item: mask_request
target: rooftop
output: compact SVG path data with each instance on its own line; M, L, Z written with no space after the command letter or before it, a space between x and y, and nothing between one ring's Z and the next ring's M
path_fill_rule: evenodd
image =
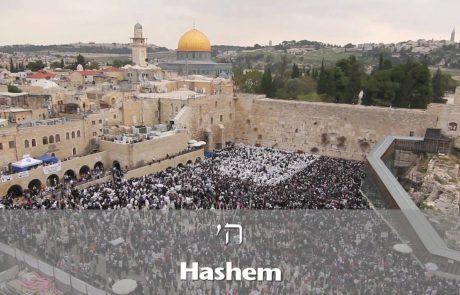
M202 97L206 95L202 94L189 90L178 90L176 91L169 92L163 93L139 93L136 97L143 98L166 98L171 99L186 100L190 98Z

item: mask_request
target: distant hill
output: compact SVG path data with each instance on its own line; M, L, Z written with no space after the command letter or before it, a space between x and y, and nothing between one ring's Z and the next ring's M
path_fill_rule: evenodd
M74 44L50 45L34 45L30 44L20 45L14 45L0 46L0 52L11 54L16 53L50 52L63 52L96 53L119 54L131 54L131 49L130 44L119 44L115 43L111 44L83 43L76 43ZM168 51L169 49L163 47L159 47L154 45L150 45L147 49L148 53Z

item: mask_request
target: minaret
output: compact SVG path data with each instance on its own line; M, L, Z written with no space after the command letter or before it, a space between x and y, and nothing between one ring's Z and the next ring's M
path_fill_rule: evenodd
M455 28L454 28L451 34L451 39L450 40L451 42L455 42Z
M132 60L133 64L140 66L147 66L147 38L143 38L143 31L142 26L138 23L137 23L134 28L134 37L130 39L132 39Z

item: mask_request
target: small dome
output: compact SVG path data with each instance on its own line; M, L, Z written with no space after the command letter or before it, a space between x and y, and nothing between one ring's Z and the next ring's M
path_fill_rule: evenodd
M192 29L187 32L183 34L179 41L177 51L194 52L211 52L211 47L210 42L206 35L200 31L196 29Z
M135 30L142 29L142 25L140 23L136 23L134 28Z

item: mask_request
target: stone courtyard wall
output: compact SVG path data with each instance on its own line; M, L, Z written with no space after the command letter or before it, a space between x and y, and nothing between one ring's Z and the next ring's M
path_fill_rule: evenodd
M296 151L300 151L349 159L363 160L370 148L380 139L386 135L417 136L423 136L427 127L436 127L437 115L424 110L413 110L341 104L304 102L269 99L260 96L239 94L235 106L234 141L239 142Z

